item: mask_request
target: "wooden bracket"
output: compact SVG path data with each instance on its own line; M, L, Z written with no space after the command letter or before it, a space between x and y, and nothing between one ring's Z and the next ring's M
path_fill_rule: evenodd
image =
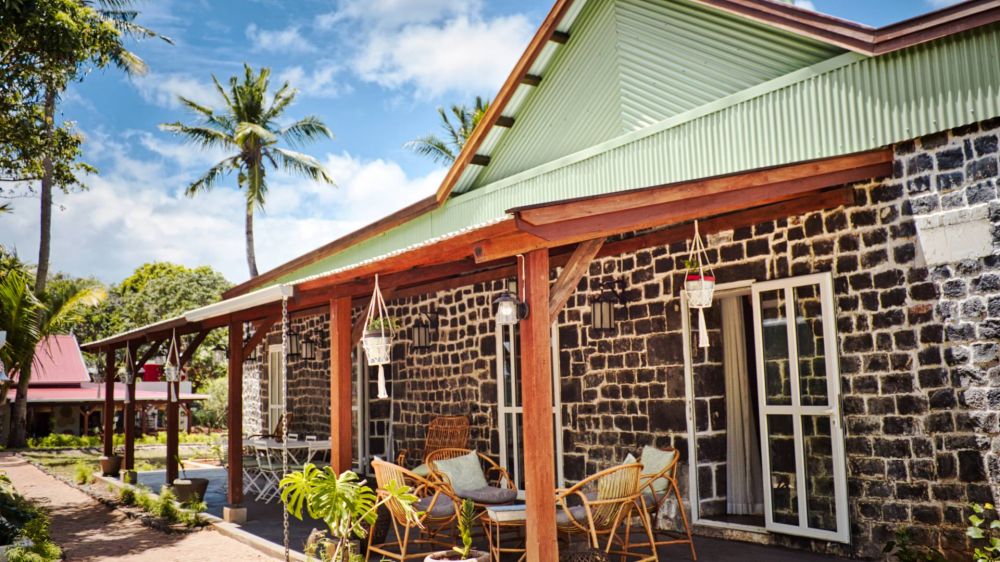
M256 323L254 327L254 333L248 341L242 348L242 353L241 357L245 358L249 356L253 349L262 342L267 333L274 324L278 322L281 317L280 315L272 315Z
M132 367L132 372L137 373L139 369L157 353L159 349L166 340L159 340L152 343Z
M550 294L549 307L550 318L555 318L564 307L574 292L581 278L588 272L590 264L604 244L605 238L598 238L582 242L578 244L553 286Z
M210 331L206 330L198 333L180 356L178 368L183 368L192 358L198 347L202 344Z

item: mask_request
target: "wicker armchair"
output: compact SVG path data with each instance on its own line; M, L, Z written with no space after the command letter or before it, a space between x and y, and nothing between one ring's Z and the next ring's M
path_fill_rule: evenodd
M468 417L463 416L439 416L432 419L427 428L423 451L407 449L400 450L396 462L401 467L411 467L425 463L425 457L439 449L448 448L467 448L470 430Z
M568 538L577 535L585 535L591 547L609 553L640 557L646 560L658 560L653 543L654 539L647 513L639 507L641 499L641 464L635 463L615 467L599 472L583 480L570 488L557 490L557 531ZM633 520L637 516L648 539L647 543L630 543ZM638 553L631 549L641 547L652 550L652 554ZM623 524L625 528L623 537L617 536ZM622 550L612 550L616 545ZM571 502L580 504L571 506Z
M513 493L501 495L508 496L501 499L487 499L479 495L466 493L454 489L447 475L438 469L434 462L459 457L474 452L468 449L460 448L441 448L425 456L425 463L430 467L432 479L447 487L452 494L462 499L471 499L479 511L490 505L496 505L513 502L517 497L517 489L507 471L488 456L476 452L485 477L489 486L498 490L508 490Z
M458 501L447 488L424 478L400 466L375 459L372 464L378 486L377 494L381 500L388 496L384 486L391 482L401 483L411 487L412 493L420 498L414 506L419 513L415 521L407 516L401 504L391 499L385 504L391 520L393 532L389 534L390 542L377 543L375 533L370 534L366 562L375 552L379 561L385 558L402 562L414 559L422 559L432 552L449 549L454 543L450 540L439 540L438 535L446 535L456 526ZM414 547L419 547L417 553L410 550Z
M658 531L652 526L655 546L661 546L675 544L689 544L693 561L698 559L683 501L677 481L677 474L679 466L680 453L674 448L659 448L664 452L673 453L673 460L665 467L658 472L652 473L643 472L641 481L642 495L640 502L643 509L648 515L651 521L655 521L660 510L670 496L674 496L677 502L685 532L687 538L678 538L674 536L667 535L665 531ZM667 537L661 540L658 535Z

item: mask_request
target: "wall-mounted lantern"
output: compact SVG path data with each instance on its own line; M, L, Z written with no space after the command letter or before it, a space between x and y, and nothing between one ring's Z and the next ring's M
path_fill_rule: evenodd
M626 302L624 293L625 283L623 279L615 279L601 283L601 293L591 300L591 329L605 331L613 330L615 326L615 309Z
M289 329L287 333L287 355L289 359L297 360L302 358L302 339L298 331L294 329Z
M428 350L431 346L431 330L437 322L432 322L430 318L425 314L421 314L419 318L414 322L411 328L411 349L421 351Z
M313 360L317 359L316 347L316 339L313 335L308 335L301 338L301 347L302 359L307 360Z
M521 296L520 300L509 288L501 294L498 298L493 301L496 306L495 320L499 326L512 326L517 324L521 320L527 318L529 310L524 297L524 286L520 287ZM521 262L522 274L522 278L524 278L524 257L519 254L516 258Z

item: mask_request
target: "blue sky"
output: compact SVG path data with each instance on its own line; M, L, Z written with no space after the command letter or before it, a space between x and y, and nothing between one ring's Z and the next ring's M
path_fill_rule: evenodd
M404 149L404 142L438 129L437 106L470 101L477 95L492 97L550 7L550 0L158 0L140 4L142 23L173 38L174 46L150 39L133 46L151 69L145 77L129 78L114 70L94 72L69 90L61 103L62 119L72 120L86 137L85 159L100 168L100 175L87 177L88 192L57 196L54 217L52 260L55 269L116 282L147 260L170 260L192 266L211 264L236 283L247 278L243 247L241 197L232 179L214 192L189 200L182 189L221 156L200 151L157 129L160 123L192 119L175 101L179 94L213 105L212 73L224 80L241 69L243 63L271 67L275 84L286 79L301 92L287 115L296 118L311 114L322 117L337 137L305 149L326 164L339 187L324 186L279 174L271 176L268 208L256 223L258 265L262 272L433 192L445 169ZM947 5L947 0L798 0L804 6L876 27ZM14 214L0 218L0 242L16 247L23 258L33 261L38 252L37 200L18 199Z

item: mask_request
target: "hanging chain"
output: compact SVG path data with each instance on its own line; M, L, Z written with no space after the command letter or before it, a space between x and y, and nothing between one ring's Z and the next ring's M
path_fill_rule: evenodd
M282 302L282 334L281 353L282 359L281 363L282 373L282 434L285 445L282 449L282 478L288 473L288 457L289 451L287 394L288 384L288 378L287 359L289 322L287 297L283 297ZM283 536L284 556L285 562L290 562L289 533L289 521L287 509L282 509L283 521Z

